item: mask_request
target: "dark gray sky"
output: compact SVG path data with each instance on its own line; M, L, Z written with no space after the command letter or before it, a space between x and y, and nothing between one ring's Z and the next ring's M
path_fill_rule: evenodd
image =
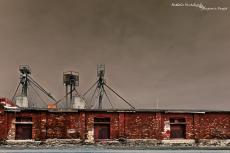
M208 7L228 7L228 11L204 11L195 7L171 7L172 2L184 4L184 0L128 0L0 0L0 96L11 97L18 83L19 75L18 68L19 64L29 64L33 72L33 77L56 97L60 99L64 94L64 88L62 84L62 71L73 70L80 72L80 85L79 90L82 94L96 79L96 64L106 64L106 73L107 83L138 108L155 108L158 100L160 108L210 109L220 109L229 110L230 104L230 16L229 12L230 6L230 0L195 0L186 2L193 2L202 3Z

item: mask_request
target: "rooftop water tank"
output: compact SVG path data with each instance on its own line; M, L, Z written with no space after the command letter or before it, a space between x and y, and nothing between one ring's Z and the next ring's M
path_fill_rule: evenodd
M16 104L17 106L27 108L28 106L28 98L25 96L20 96L16 97Z
M73 105L73 109L85 109L85 102L82 98L77 96L78 97L74 97Z

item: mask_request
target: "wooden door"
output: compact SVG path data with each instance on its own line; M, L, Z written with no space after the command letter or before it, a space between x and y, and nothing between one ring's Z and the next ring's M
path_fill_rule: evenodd
M15 139L19 140L32 139L32 125L30 124L16 124L16 135Z
M171 130L170 137L173 138L185 138L185 125L183 124L171 124L170 127L170 132Z
M95 124L94 127L94 138L97 139L110 139L110 125L108 124Z

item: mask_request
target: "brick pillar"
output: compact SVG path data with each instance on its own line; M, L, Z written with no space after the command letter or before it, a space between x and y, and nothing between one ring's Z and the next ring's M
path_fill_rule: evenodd
M125 116L124 112L119 112L119 138L121 138L125 137Z
M7 116L5 112L3 112L5 111L0 109L0 130L1 128L0 133L0 140L5 140L7 136L7 131L8 127L7 124L7 120L6 116Z
M46 112L43 112L39 115L41 115L40 118L40 138L41 140L45 140L46 139L47 131L47 116Z
M156 128L155 132L157 140L158 139L162 139L162 126L161 119L162 121L161 114L162 113L158 112L156 114Z
M40 118L41 120L40 116L41 117L40 113L33 113L35 114L31 114L33 124L32 125L32 139L36 140L40 140L41 139L40 136L41 138L40 134L41 136L41 131L40 124L41 126L40 121L41 121Z
M200 115L198 114L194 114L194 118L193 116L194 122L193 120L194 125L193 130L194 128L194 139L196 140L200 139Z
M15 140L15 133L16 135L15 129L16 131L15 123L15 119L12 119L10 124L9 131L7 135L7 139L10 140Z
M85 112L80 112L79 119L80 123L79 121L80 126L79 124L80 137L81 139L85 139L86 133L86 128L85 124L86 126L86 121Z

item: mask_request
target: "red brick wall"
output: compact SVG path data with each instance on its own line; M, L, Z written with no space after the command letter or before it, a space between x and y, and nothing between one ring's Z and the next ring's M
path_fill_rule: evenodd
M7 128L7 133L4 133L7 135L4 137L9 137L9 133L11 129L12 131L11 127L15 125L13 122L14 120L15 122L15 115L16 114L12 113L5 112L6 121L7 125L6 124ZM12 137L12 139L15 139L15 137ZM14 131L12 132L15 132L15 128Z
M13 126L15 127L15 122L14 124L16 117L31 117L32 119L33 124L32 125L32 139L38 139L39 141L41 133L39 132L41 131L40 124L41 123L40 119L41 115L40 114L42 113L38 112L12 112L14 113L5 112L5 117L7 120L6 124L7 128L7 132L5 133L5 137L9 137L12 133L13 132L15 136L15 128L13 130L12 127ZM13 139L16 137L12 138Z
M193 114L183 113L163 113L161 114L162 118L161 116L162 121L160 122L162 123L161 126L162 132L164 127L164 122L167 121L169 122L170 118L184 118L186 123L186 139L194 139L194 129Z
M226 139L230 139L230 113L209 113L203 114L181 113L177 113L133 112L89 112L85 111L77 112L68 112L64 113L60 112L34 111L26 112L16 112L18 113L0 111L0 128L6 130L0 130L0 139L5 139L9 135L10 131L14 125L13 121L14 121L16 117L32 117L33 124L32 129L32 138L36 140L43 140L49 138L78 138L85 139L87 132L94 128L94 118L97 117L97 118L106 117L110 118L110 138L113 139L123 138L134 139L166 139L170 138L164 133L164 123L170 120L170 118L185 118L186 124L186 139L211 139L215 138Z
M222 139L230 139L230 114L222 113L207 113L205 114L201 114L199 115L199 119L200 123L198 129L199 127L199 138L204 139L211 139L215 138Z
M69 138L80 138L81 134L81 122L79 118L79 113L60 113L54 112L56 113L47 113L46 120L46 138L58 138L62 139Z
M158 121L156 118L156 113L146 113L142 112L144 113L125 113L125 123L124 121L125 127L125 137L129 139L156 139L157 137L158 125Z
M0 133L0 140L2 140L6 139L7 127L7 123L5 122L7 122L6 118L6 114L3 109L0 108L0 130L1 128Z
M86 117L85 112L80 112L79 117L79 127L80 137L81 139L85 139L86 137Z
M68 121L64 118L66 118L66 114L64 113L47 113L47 114L46 133L47 131L46 136L48 138L57 138L61 139L66 138L66 127L67 129L66 125L68 125L64 122Z
M110 118L110 139L118 139L119 137L119 113L111 113L99 112L101 113L97 112L87 112L86 115L86 131L89 131L93 129L94 127L94 118Z

